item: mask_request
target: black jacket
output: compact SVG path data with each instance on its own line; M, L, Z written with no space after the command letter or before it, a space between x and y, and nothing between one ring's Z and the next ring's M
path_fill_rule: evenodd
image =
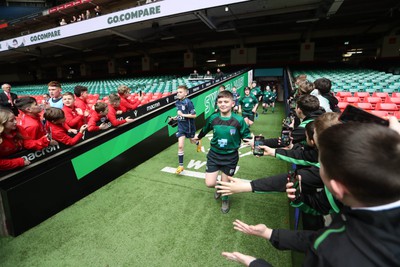
M317 232L309 231L273 230L270 241L275 248L283 250L289 249L307 253L302 266L322 267L347 266L351 267L356 266L370 267L375 266L386 267L399 266L400 260L400 225L399 221L400 215L400 207L380 211L360 210L355 210L345 207L339 215L334 218L330 226ZM258 266L272 266L260 258L250 264L251 267Z
M16 117L19 113L18 108L14 105L10 105L8 97L3 90L1 90L0 95L0 106L6 108L10 109L14 114ZM10 94L13 102L18 98L16 94L11 92Z

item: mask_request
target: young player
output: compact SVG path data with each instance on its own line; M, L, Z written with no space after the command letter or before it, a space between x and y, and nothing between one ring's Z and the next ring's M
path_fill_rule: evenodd
M192 140L195 142L203 138L209 131L213 130L213 137L210 143L210 149L207 155L206 175L205 182L207 187L215 187L219 171L221 171L221 180L227 182L235 172L239 158L238 151L242 139L251 138L251 134L247 125L242 117L232 112L234 105L233 96L231 92L227 91L222 91L217 95L218 103L218 108L219 112L212 114L207 120L205 125L197 136ZM222 213L228 213L230 208L228 196L223 196L221 209ZM216 192L214 196L216 200L222 195Z
M244 91L245 92L245 96L239 100L239 113L242 113L242 115L246 123L249 127L254 123L254 118L258 105L258 101L256 97L254 95L250 94L250 88L246 87Z
M234 86L233 85L232 90L233 98L235 105L233 109L234 112L237 113L238 113L239 107L239 103L240 95L237 91L237 88Z
M178 159L179 165L176 170L176 174L180 174L184 169L183 165L184 163L184 144L185 138L194 138L196 130L195 124L196 112L193 104L191 100L187 98L188 93L188 89L185 85L180 85L177 89L177 97L178 99L175 104L177 109L177 115L174 119L178 120L178 131L176 135L178 139ZM199 142L197 145L197 149L201 148L201 144Z

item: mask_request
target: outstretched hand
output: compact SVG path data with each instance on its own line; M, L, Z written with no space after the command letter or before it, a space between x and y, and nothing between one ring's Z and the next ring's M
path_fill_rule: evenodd
M257 236L264 238L268 240L270 239L272 233L272 229L268 228L265 224L251 225L249 225L239 220L235 220L233 223L235 231L236 230L245 233L245 234Z
M243 254L239 252L222 252L222 254L220 254L228 260L235 261L244 265L245 266L249 266L252 261L256 260L256 258L248 255Z
M222 196L226 196L231 195L236 193L247 192L251 192L252 188L250 182L244 181L240 179L231 177L227 178L231 181L229 182L217 181L218 185L214 186L217 190L217 192L222 194Z

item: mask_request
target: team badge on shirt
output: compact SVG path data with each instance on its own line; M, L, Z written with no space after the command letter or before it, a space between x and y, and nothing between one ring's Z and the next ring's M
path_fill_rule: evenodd
M232 128L231 130L230 128L230 135L232 136L236 134L236 128Z

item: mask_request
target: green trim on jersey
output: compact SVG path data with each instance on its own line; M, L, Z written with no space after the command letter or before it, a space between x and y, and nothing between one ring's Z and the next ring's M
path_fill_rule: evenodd
M320 164L317 162L312 162L304 160L292 158L281 154L276 154L276 158L287 162L297 164L295 165L310 166L315 166L319 168L320 168Z
M336 203L331 193L326 186L324 186L325 192L328 200L332 208L335 213L339 213L340 209L336 204Z
M205 125L199 134L199 138L203 137L206 134L213 129L213 137L210 142L210 149L219 154L228 154L236 152L240 148L241 140L245 138L251 138L251 133L243 118L235 113L231 113L231 117L222 117L219 112L211 115L207 120Z
M314 249L317 250L319 246L330 234L335 233L341 233L345 231L347 227L343 226L337 229L329 229L323 233L323 234L318 237L314 243Z

